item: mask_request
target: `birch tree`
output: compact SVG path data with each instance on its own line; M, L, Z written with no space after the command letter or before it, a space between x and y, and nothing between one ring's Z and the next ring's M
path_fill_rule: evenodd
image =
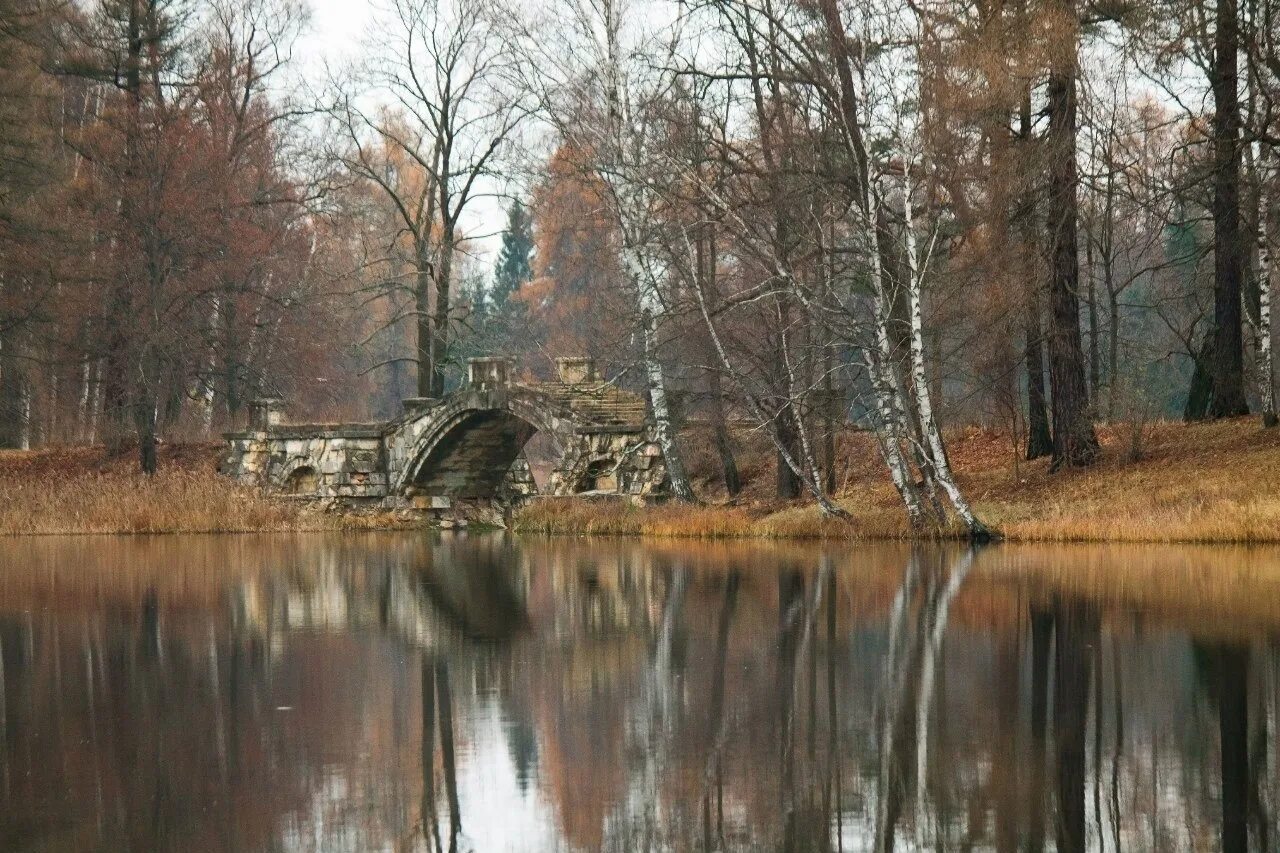
M554 21L526 21L519 30L526 73L522 78L527 88L537 94L542 114L562 140L584 156L580 165L599 181L619 237L618 254L635 307L633 322L639 341L655 436L664 454L671 493L680 501L694 501L672 415L662 349L668 309L667 288L671 271L664 258L657 235L660 199L646 181L662 144L649 111L671 80L661 69L664 56L670 54L657 33L623 24L636 21L639 16L629 12L624 0L572 0L565 15L558 14Z

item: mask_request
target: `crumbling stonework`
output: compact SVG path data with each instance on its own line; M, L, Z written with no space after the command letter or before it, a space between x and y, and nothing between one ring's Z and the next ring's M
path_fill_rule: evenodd
M328 499L443 512L458 504L490 501L509 507L538 492L522 449L538 431L548 434L560 457L543 491L560 496L586 493L618 495L640 502L662 497L666 484L665 464L645 417L644 400L601 381L590 359L561 359L559 382L514 383L509 359L471 359L466 386L440 399L407 399L404 416L391 422L368 424L285 424L279 400L262 400L255 407L251 430L227 435L228 450L221 470L239 481L300 498Z

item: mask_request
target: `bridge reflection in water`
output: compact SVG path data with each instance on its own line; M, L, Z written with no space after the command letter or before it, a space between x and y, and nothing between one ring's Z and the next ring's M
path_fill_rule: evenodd
M547 850L863 850L867 849L1140 850L1272 849L1276 838L1276 629L1280 622L1280 553L1223 549L994 547L978 553L946 548L695 545L374 535L7 540L0 553L0 850L161 849L186 850L398 849Z

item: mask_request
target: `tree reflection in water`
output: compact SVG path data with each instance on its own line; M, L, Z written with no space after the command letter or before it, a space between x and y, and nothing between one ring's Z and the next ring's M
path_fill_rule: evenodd
M838 851L863 849L1266 850L1275 835L1278 590L1263 556L1184 549L1086 549L767 546L380 536L9 542L0 558L0 849L349 850L685 850ZM1195 595L1151 581L1171 574Z

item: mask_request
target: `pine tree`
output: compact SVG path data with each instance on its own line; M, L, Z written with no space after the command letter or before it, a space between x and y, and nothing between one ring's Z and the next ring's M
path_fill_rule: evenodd
M517 199L512 203L509 213L508 226L504 234L496 266L493 288L487 307L493 313L501 313L510 297L518 291L521 286L532 279L531 256L534 246L531 228L531 217L527 208Z

